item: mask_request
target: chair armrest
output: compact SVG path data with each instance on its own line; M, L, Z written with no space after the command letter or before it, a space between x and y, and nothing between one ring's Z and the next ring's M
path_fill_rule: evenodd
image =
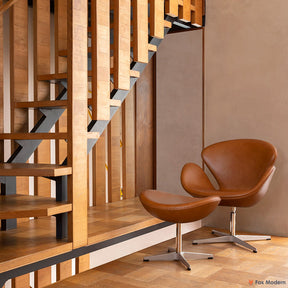
M200 167L196 164L192 163L188 163L183 166L181 173L181 183L184 189L190 194L197 196L193 191L202 190L215 190L215 189L211 183L207 176L204 172L201 167Z

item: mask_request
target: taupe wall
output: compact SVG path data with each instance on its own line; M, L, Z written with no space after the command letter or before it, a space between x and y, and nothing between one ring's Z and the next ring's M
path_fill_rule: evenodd
M202 31L191 31L187 32L167 35L161 44L157 53L156 109L157 157L156 164L157 162L157 188L166 191L173 193L186 193L181 186L180 181L180 173L183 165L188 161L192 161L201 164L200 154L202 147Z
M268 193L260 203L251 208L239 209L238 220L238 228L241 230L288 236L288 189L288 136L287 132L288 120L288 22L287 14L288 8L288 0L207 0L207 22L205 38L206 68L205 125L205 145L222 140L234 138L257 138L269 141L277 147L278 151L277 170ZM228 228L228 215L224 214L227 209L220 208L205 222L212 226Z

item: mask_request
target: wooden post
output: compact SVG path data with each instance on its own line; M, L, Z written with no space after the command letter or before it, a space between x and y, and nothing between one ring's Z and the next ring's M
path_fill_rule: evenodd
M15 102L26 101L28 100L28 6L27 1L19 1L10 8L10 81L10 99L11 121L11 133L17 133L19 132L28 133L28 109L15 109ZM22 194L29 194L29 179L26 177L17 177L17 193ZM12 151L16 149L17 144L13 142L12 145ZM27 218L22 220L27 221Z
M33 0L33 25L34 33L33 37L34 49L34 101L46 100L50 100L50 84L45 82L38 82L38 75L50 73L50 0ZM43 140L34 154L36 163L50 163L50 140ZM34 272L35 286L36 288L40 288L51 284L51 266ZM34 191L36 195L42 196L51 197L50 180L42 178L35 177L35 182ZM36 123L39 116L43 115L39 112L35 112L35 121Z
M28 6L27 1L20 0L9 9L10 33L10 93L11 127L11 133L20 132L28 133L28 109L16 109L14 106L16 102L28 100ZM29 194L29 179L26 177L17 177L17 193L22 194ZM29 274L26 274L13 279L12 280L12 288L20 288L29 286L30 282ZM13 152L17 145L13 140L12 145L12 150ZM30 220L26 218L27 219L18 219L17 222L28 221ZM2 105L1 109L3 109Z
M90 254L86 254L81 256L77 258L76 259L76 274L82 273L83 272L87 270L89 270L90 266Z
M91 40L92 54L92 120L110 120L110 107L109 103L110 97L110 1L108 0L103 1L91 0L91 31L92 36Z
M67 0L56 0L55 3L55 73L67 73L67 57L59 57L59 51L67 50ZM56 164L62 164L64 160L67 156L67 144L65 140L55 140L56 146ZM56 132L67 132L67 109L62 115L59 120L56 124ZM59 88L57 84L55 93L56 97L59 95Z
M104 205L106 202L106 147L106 129L102 134L101 136L92 150L93 176L92 180L93 182L93 206L97 206Z
M184 20L182 21L190 22L191 20L191 0L183 0L183 6L180 6L179 13L179 19Z
M111 202L120 201L120 167L121 166L120 161L120 155L121 151L120 144L121 114L121 107L115 114L108 126L108 201Z
M87 0L68 0L68 40L70 45L68 45L68 166L72 166L72 175L68 175L68 201L72 203L73 207L73 211L68 215L68 235L70 241L73 241L73 249L77 248L87 244L88 240L87 207L88 203L87 190L87 97L88 85L87 81L88 77L87 64L87 40L88 4Z
M173 17L177 17L178 15L178 0L166 0L165 3L165 14L169 15Z
M196 25L200 27L204 24L202 23L203 11L203 0L195 0L195 12L192 13L192 24Z
M114 14L114 53L113 57L114 61L114 88L117 89L130 90L130 41L131 37L130 32L130 22L131 0L113 0Z
M55 73L60 73L67 72L67 57L59 57L59 51L63 50L67 50L67 0L56 0L54 5L55 11L54 17L55 21ZM72 259L64 262L57 264L56 269L56 273L57 281L67 278L72 275ZM55 141L56 147L56 164L62 164L64 160L67 156L67 145L66 141L60 139ZM67 109L62 115L59 120L56 124L56 132L63 132L67 131ZM55 88L55 94L57 98L60 90L57 84Z
M161 39L164 38L164 0L149 0L150 2L150 20L149 18L150 26L150 34L152 37L161 38Z
M50 0L35 0L33 3L33 13L34 37L33 41L34 45L34 101L50 100L50 85L48 82L38 81L38 75L46 74L50 74ZM35 153L35 163L50 163L50 140L44 140L39 146ZM35 194L41 196L51 197L50 180L37 177L35 180ZM37 119L43 115L38 110L35 114L35 123Z
M122 139L123 143L122 152L122 160L123 182L123 199L135 198L135 176L136 178L135 171L135 85L129 93L126 98L122 105Z
M71 260L67 260L67 261L57 264L56 269L56 277L57 281L59 281L67 278L71 276L72 274L72 262Z
M136 62L148 63L148 1L146 0L132 0L133 14L132 27L133 25L133 57Z

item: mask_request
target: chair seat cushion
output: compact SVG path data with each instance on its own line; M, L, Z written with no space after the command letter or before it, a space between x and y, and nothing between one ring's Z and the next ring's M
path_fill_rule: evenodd
M174 223L184 223L196 221L201 219L207 216L216 208L220 201L220 197L216 196L211 196L203 198L195 198L188 196L178 195L156 190L146 190L140 194L140 200L147 211L152 215L162 220Z

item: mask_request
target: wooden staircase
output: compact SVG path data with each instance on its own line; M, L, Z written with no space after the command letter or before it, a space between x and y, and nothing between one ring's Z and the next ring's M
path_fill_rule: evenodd
M83 246L87 241L87 234L75 236L81 230L74 219L85 217L87 201L81 192L81 184L75 184L87 160L79 160L76 154L89 153L123 102L150 60L157 51L158 47L165 36L171 30L178 31L202 27L204 6L203 0L132 0L89 1L88 26L86 17L87 7L77 10L80 2L85 6L85 1L68 1L68 8L72 10L73 18L67 11L67 1L55 1L57 15L62 14L68 18L68 37L56 42L55 59L55 73L49 73L50 67L42 67L46 56L42 46L46 36L41 34L41 26L46 25L41 19L44 7L39 0L33 6L35 19L34 30L36 34L34 48L34 101L16 101L12 109L35 109L35 126L28 133L0 133L0 140L8 139L16 141L16 148L6 163L0 163L0 181L3 187L0 198L1 230L16 228L16 218L51 216L56 216L56 237L60 239L68 237L68 241L72 242L75 248ZM42 140L66 140L68 148L67 157L61 165L36 163L27 163L32 154L37 152ZM16 181L17 176L45 177L56 182L56 199L47 197L23 195L17 194ZM91 82L92 88L91 98L85 99L78 97L76 89L82 82ZM68 114L68 126L67 131L50 132L64 113ZM48 99L45 91L52 83L56 84L58 95L55 100ZM17 1L11 0L0 8L0 16L8 9L12 9ZM56 22L55 34L60 35L66 24ZM76 107L78 101L86 101L85 117L83 117L83 106ZM87 116L87 107L91 115L87 128L82 128ZM85 57L88 70L82 72L83 66L81 62ZM76 136L78 124L82 126L79 139ZM76 17L84 18L80 24L75 21ZM80 31L88 31L83 35ZM80 120L77 124L77 116ZM90 42L89 47L85 44Z

